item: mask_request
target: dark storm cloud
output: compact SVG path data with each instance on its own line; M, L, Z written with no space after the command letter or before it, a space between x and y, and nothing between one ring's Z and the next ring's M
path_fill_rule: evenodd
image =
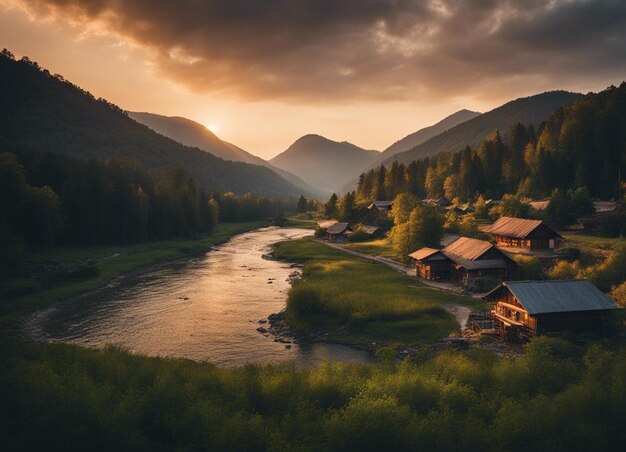
M617 82L626 68L626 3L622 0L505 1L489 0L204 0L30 0L27 7L37 15L71 19L79 23L93 23L152 50L156 67L165 76L200 92L226 92L253 99L282 98L301 100L345 98L374 98L393 99L474 94L485 97L496 96L514 81L615 77Z

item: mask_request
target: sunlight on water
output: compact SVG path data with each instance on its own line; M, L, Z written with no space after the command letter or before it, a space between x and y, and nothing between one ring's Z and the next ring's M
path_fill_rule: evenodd
M139 353L210 361L221 366L231 366L249 363L267 363L293 359L305 365L317 365L325 360L354 361L370 361L370 355L346 347L329 344L316 344L301 347L293 343L290 349L257 332L258 321L283 309L289 288L288 277L295 269L289 264L265 259L261 257L270 251L272 244L284 240L304 237L312 234L312 230L266 228L239 235L200 258L169 265L128 279L119 284L58 305L34 315L26 325L27 334L34 339L65 342L101 348L107 344L118 345Z

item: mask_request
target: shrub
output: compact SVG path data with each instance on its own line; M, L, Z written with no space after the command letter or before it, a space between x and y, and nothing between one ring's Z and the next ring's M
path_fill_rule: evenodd
M613 288L613 289L610 294L618 303L624 307L626 307L626 280L619 285Z
M565 260L559 260L549 271L548 269L547 275L549 279L557 280L570 279L576 279L580 273L580 265L578 261L573 262L569 262Z
M357 229L356 231L348 236L348 240L351 242L361 242L369 240L373 237L372 236L361 229Z
M289 313L294 313L297 318L314 315L323 314L325 310L324 304L318 291L303 284L300 284L293 287L289 292L287 303L287 309Z
M560 256L566 261L571 262L578 261L582 258L581 257L582 254L580 249L575 247L564 247L559 250L559 252Z
M326 233L326 228L322 228L318 226L315 229L314 236L318 238L322 238L325 237Z
M545 279L545 276L542 264L539 258L535 256L526 256L520 255L515 257L515 259L518 265L516 273L516 278L519 280L540 280Z
M626 235L626 212L616 212L603 217L600 223L599 231L602 236L609 237L617 237Z
M584 272L584 276L589 279L603 291L609 291L613 286L617 286L626 280L626 242L621 242L615 246L615 248L611 255L603 262L595 266L588 269Z
M487 277L482 277L475 280L473 285L471 289L476 292L486 292L492 289L497 286L501 281L497 278L493 277L489 277L485 276Z

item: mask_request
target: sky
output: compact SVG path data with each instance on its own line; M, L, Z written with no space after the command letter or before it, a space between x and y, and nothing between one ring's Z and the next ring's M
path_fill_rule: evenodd
M349 141L364 148L382 150L397 140L462 108L485 112L513 99L557 88L581 92L597 91L626 79L626 0L175 0L0 0L0 48L7 48L19 57L26 56L83 88L130 111L144 111L193 119L213 129L219 136L266 160L281 152L303 134L316 133L338 141Z

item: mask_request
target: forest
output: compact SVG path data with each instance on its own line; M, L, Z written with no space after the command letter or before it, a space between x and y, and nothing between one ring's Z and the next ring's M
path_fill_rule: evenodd
M482 195L486 198L500 198L507 193L541 198L550 195L554 189L566 190L587 187L592 197L602 199L620 199L620 180L626 172L626 83L622 83L619 87L612 86L601 92L588 94L576 102L559 108L544 122L537 127L515 124L505 131L496 131L477 148L466 147L458 151L414 161L406 165L395 162L388 168L381 166L360 175L356 192L357 200L392 199L399 193L409 192L421 199L443 197L471 201Z
M83 160L59 154L20 151L0 153L0 247L3 251L0 260L0 277L18 274L25 251L55 246L79 246L139 243L177 237L197 237L212 230L218 221L230 222L247 221L274 217L285 211L295 211L297 202L296 198L278 199L263 198L251 193L239 196L233 193L207 193L184 168L174 167L155 172L147 172L133 159L116 157L105 161Z

